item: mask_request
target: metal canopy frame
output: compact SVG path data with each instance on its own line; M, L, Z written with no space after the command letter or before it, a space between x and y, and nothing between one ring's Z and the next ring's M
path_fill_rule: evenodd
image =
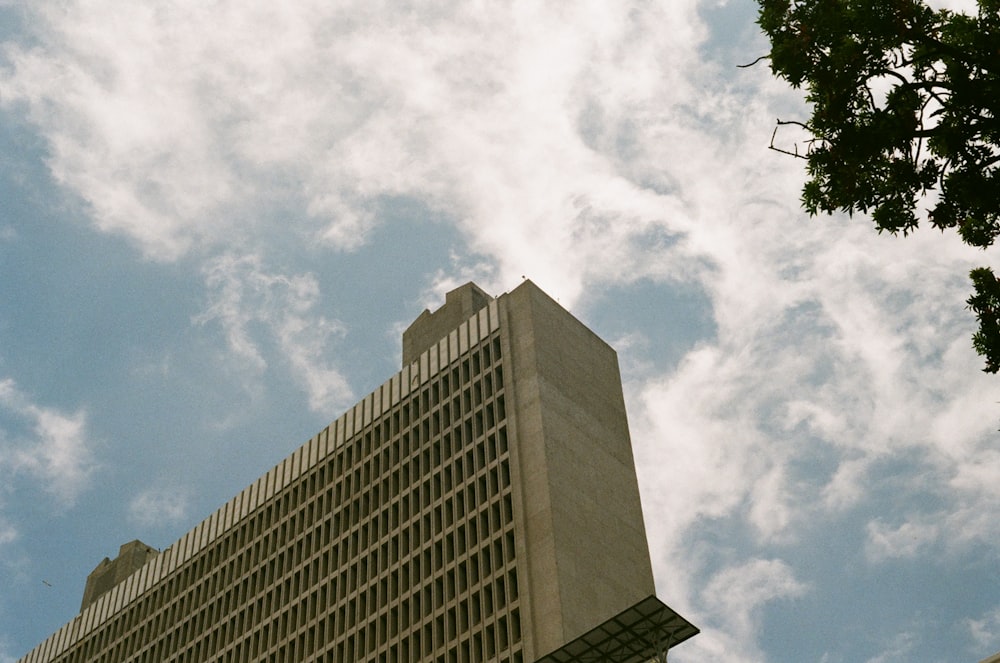
M536 663L647 663L654 660L666 663L666 650L700 633L699 629L654 596L649 596L593 629L536 661Z

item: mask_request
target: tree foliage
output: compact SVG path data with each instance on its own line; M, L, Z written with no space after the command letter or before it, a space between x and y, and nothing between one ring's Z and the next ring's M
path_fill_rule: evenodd
M922 217L939 230L955 229L967 244L985 249L995 243L1000 229L1000 0L978 0L977 15L933 9L919 0L760 0L759 24L771 41L770 64L775 75L804 90L813 115L805 122L778 122L799 125L810 136L802 153L809 177L802 194L803 207L811 214L839 211L868 213L879 231L908 234ZM1000 367L1000 282L988 267L971 272L975 294L966 301L981 324L973 339L974 348L986 358L986 371L996 373Z

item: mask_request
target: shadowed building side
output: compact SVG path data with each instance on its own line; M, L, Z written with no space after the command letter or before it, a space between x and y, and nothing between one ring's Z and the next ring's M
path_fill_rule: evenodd
M417 360L421 354L437 343L487 305L493 298L473 283L470 282L447 293L445 304L433 313L426 308L402 334L402 363L404 367Z
M105 557L88 576L81 605L81 612L91 604L99 597L120 583L158 554L157 550L138 540L134 540L121 545L117 557L113 560Z

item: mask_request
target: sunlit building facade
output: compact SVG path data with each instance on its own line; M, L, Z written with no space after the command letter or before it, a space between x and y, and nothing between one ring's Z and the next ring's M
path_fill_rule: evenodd
M643 663L698 632L655 596L615 351L527 280L518 289L494 299L471 283L448 293L444 307L423 313L404 334L402 370L158 555L139 542L123 545L119 560L104 560L88 580L82 612L21 660L25 663L259 661L506 663L589 661Z

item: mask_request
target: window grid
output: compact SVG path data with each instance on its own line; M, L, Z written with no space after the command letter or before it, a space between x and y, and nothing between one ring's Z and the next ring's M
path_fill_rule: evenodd
M428 382L334 450L329 455L64 655L57 661L122 660L148 661L300 659L327 654L338 660L403 662L429 660L465 663L521 661L521 639L504 388L499 337L496 332L432 376Z

